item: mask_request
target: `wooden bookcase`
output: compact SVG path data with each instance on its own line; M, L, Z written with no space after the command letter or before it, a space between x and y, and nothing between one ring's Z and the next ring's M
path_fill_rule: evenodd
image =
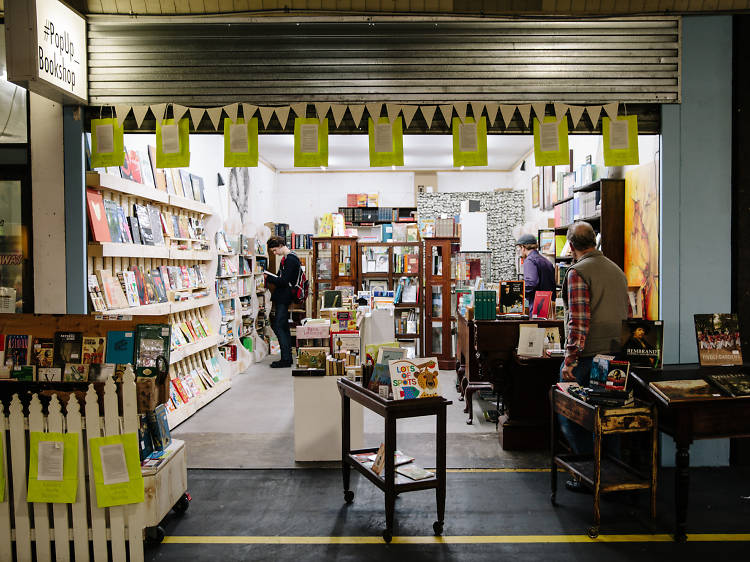
M423 333L423 353L425 357L437 356L440 369L455 369L456 356L453 334L457 331L456 307L453 301L455 296L454 255L460 238L454 237L436 237L423 239L424 272L423 297L424 307L422 327Z
M385 281L387 285L387 290L396 290L400 278L405 277L415 280L418 285L416 302L396 303L394 316L396 339L402 341L416 341L416 353L420 355L422 347L423 304L424 300L421 288L422 270L421 242L358 242L358 266L359 270L358 287L366 286L370 280ZM363 261L369 250L379 250L380 255L387 255L388 264L387 271L374 272L364 271ZM409 273L397 271L396 261L401 254L417 254L418 271ZM407 314L411 311L415 312L417 320L417 331L413 333L405 333L399 330L399 320L402 315Z
M358 264L357 237L313 237L313 246L312 275L308 276L312 289L313 311L316 316L320 308L319 300L323 290L334 289L338 286L347 286L354 287L356 292L358 277Z

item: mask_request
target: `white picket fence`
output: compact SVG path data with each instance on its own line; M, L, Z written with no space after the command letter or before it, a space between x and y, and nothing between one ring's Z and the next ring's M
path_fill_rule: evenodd
M6 493L0 506L0 561L40 561L56 560L71 561L71 541L73 560L78 562L114 560L135 562L143 560L143 504L101 508L97 507L95 487L89 452L88 439L138 431L138 421L135 378L129 367L123 377L122 390L123 416L119 416L117 388L111 379L104 384L104 412L100 412L97 395L93 385L89 385L85 401L85 415L81 416L81 406L75 395L71 394L64 416L57 396L52 396L47 416L43 416L42 405L36 393L31 399L28 418L24 417L22 404L17 395L12 397L9 416L0 415L0 427L3 451L3 469L6 481ZM27 494L29 431L78 433L78 484L76 503L70 504L27 503Z

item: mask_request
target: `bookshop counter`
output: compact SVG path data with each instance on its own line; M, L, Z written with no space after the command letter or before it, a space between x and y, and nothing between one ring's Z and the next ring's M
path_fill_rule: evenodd
M694 440L703 439L750 436L750 398L735 398L719 396L696 397L692 399L669 403L661 395L650 388L648 383L658 381L702 379L707 373L706 369L699 369L698 364L666 365L663 370L653 373L646 371L634 371L631 375L636 383L636 391L642 397L655 403L658 408L658 421L659 429L674 438L676 447L675 460L676 467L675 490L675 516L676 520L675 541L684 542L687 536L687 513L689 482L689 454L690 446Z

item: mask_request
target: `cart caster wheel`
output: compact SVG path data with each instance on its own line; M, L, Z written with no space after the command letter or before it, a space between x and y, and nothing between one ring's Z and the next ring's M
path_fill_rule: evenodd
M440 521L435 521L433 524L433 530L435 535L437 536L441 536L443 532L444 527L444 523Z
M155 526L151 527L146 527L145 532L145 539L147 543L152 544L158 544L162 542L165 536L165 531L163 527L159 526Z
M345 492L344 490L344 496L345 502L350 505L353 501L354 497L354 493L350 490L346 490Z
M589 537L592 538L597 538L599 535L599 527L597 526L593 526L589 528L587 532Z
M182 495L173 507L173 510L176 514L181 515L185 513L189 507L191 498L187 493Z
M388 530L384 530L382 534L383 538L386 543L391 543L392 539L392 532Z
M556 500L556 493L551 493L550 498L551 505L556 507L558 504Z

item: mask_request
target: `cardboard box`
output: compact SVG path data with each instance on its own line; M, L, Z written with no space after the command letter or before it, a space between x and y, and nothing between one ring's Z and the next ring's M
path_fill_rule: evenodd
M305 338L312 339L328 339L330 332L330 324L309 324L296 327L296 335L297 339L301 339Z

